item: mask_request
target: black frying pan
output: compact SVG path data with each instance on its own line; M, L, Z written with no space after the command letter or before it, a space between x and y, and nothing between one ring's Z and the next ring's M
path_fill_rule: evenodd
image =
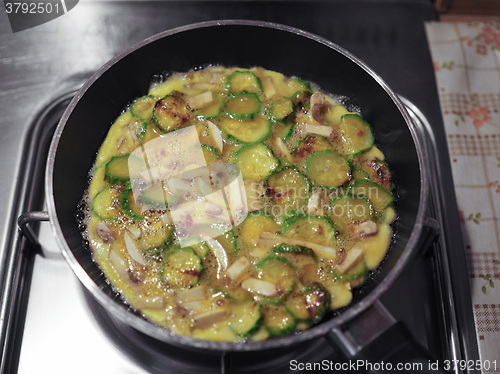
M156 35L134 46L102 67L79 91L65 112L57 128L50 148L46 176L47 203L50 221L64 255L79 279L90 292L113 316L145 334L164 342L192 348L225 351L256 351L287 346L327 335L343 346L345 352L356 353L344 331L346 326L371 314L377 314L372 325L380 325L382 307L377 301L396 279L415 251L422 231L427 192L426 175L421 147L412 122L399 99L374 72L355 57L329 41L302 31L281 25L246 21L216 21L182 27ZM360 290L356 291L351 305L317 325L297 335L244 344L203 341L176 335L149 322L133 311L117 297L92 259L90 249L84 245L75 216L76 208L88 184L88 173L95 159L97 152L117 114L134 98L146 94L153 76L165 72L184 71L209 64L246 67L259 66L317 83L325 91L348 98L348 104L361 108L363 115L373 127L377 142L385 154L395 178L395 207L399 217L394 225L395 235L386 259ZM388 323L389 328L380 337L388 347L396 342L394 359L409 359L417 352L412 345L403 357L401 347L408 345L401 325ZM364 353L381 346L380 342L366 345L373 347Z

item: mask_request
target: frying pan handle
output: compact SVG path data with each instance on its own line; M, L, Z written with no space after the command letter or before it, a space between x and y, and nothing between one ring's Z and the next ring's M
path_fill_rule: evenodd
M326 336L327 340L351 362L359 363L366 372L379 374L399 372L424 374L429 373L437 374L448 373L443 367L443 363L438 360L413 338L411 334L403 322L396 322L394 318L380 302L376 302L373 306L346 326L334 329Z
M37 237L32 228L29 224L34 222L45 221L49 221L49 217L48 212L44 211L35 211L31 212L27 212L22 214L18 217L18 225L22 233L34 248L40 248L40 244Z

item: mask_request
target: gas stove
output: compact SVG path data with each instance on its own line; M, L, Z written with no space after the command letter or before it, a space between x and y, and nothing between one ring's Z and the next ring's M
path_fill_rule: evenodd
M0 184L2 194L10 200L0 211L0 223L5 223L1 250L2 258L1 341L3 345L1 373L65 372L84 373L92 371L116 373L272 373L299 372L311 363L342 362L340 355L323 338L292 349L250 354L238 353L215 354L185 350L155 341L117 321L90 296L66 264L48 223L32 225L40 246L32 246L17 230L17 217L25 212L44 210L44 173L46 156L53 131L65 108L90 71L138 40L168 28L209 19L248 18L278 22L301 28L332 40L358 56L386 80L401 97L415 123L424 147L430 174L430 196L427 214L440 225L438 238L421 248L419 254L382 298L382 302L397 319L404 321L416 339L439 359L478 359L468 281L465 254L461 238L448 155L430 57L425 38L423 22L436 17L431 3L416 0L395 3L391 1L276 2L134 2L123 4L104 2L82 2L72 12L79 25L63 19L56 25L39 26L41 33L30 30L9 37L20 41L19 52L10 52L14 61L21 58L22 51L33 43L47 40L66 31L77 38L76 43L93 53L77 55L88 60L56 71L58 58L68 63L74 60L75 44L55 44L61 55L52 55L49 50L40 53L42 61L37 61L38 76L31 71L21 78L8 74L19 70L5 58L0 66L0 72L8 79L0 83L0 92L15 92L10 95L0 95L0 103L6 111L6 133L15 134L14 124L18 126L17 147L11 164L0 166L2 172L16 182L11 188ZM18 103L26 107L26 100L30 100L32 113L23 116ZM3 149L16 146L5 135L0 142ZM38 74L46 68L55 76L46 79ZM6 35L1 35L0 46L12 45ZM43 95L35 95L42 87L52 90ZM13 87L16 83L23 85L17 91ZM27 70L35 61L27 61ZM93 48L81 43L93 43Z

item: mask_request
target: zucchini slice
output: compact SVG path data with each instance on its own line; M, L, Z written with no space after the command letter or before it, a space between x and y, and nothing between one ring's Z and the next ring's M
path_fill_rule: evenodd
M178 248L173 248L166 252L163 260L164 266L162 276L168 286L181 287L186 287L196 285L203 270L201 260L195 253L191 247L186 247L182 248L176 247Z
M268 192L276 204L280 206L284 209L283 216L288 215L295 211L300 211L307 203L311 188L310 181L293 166L285 166L272 173L267 179Z
M272 123L269 119L262 115L258 115L251 119L242 120L226 116L221 119L220 124L221 128L229 135L241 143L253 143L261 141L267 138L271 133L272 127Z
M299 142L297 146L294 150L294 154L296 159L298 163L302 163L306 161L311 155L317 153L327 150L333 151L333 146L328 140L321 136L317 135L309 135Z
M119 208L120 194L117 188L109 187L105 187L97 193L92 202L91 206L91 210L98 216L103 220L110 219L117 219L121 212Z
M231 254L237 253L238 249L237 248L236 238L233 230L230 230L220 235L214 238L214 239L218 241L226 251L226 253Z
M349 194L358 196L361 195L366 196L371 203L372 203L373 207L377 213L381 212L391 204L393 200L393 196L390 192L380 185L376 183L369 180L361 179L355 179L349 186L347 191Z
M105 179L109 181L112 184L124 184L130 181L129 166L129 158L130 154L126 154L121 156L113 156L110 161L106 163L105 168Z
M192 247L195 253L195 254L203 260L205 259L208 254L210 250L208 246L203 242L201 242L191 245L191 249Z
M286 97L284 97L272 103L269 108L269 117L273 120L279 122L283 121L291 115L294 111L294 106L292 100Z
M352 281L357 279L366 277L368 268L367 270L366 264L362 261L360 263L347 273L342 275L337 273L330 269L327 270L336 282Z
M148 220L146 225L143 226L142 235L139 237L138 242L139 245L142 250L150 250L153 248L164 248L170 244L174 238L174 226L164 223L160 218L155 220Z
M346 224L362 222L373 219L374 217L374 209L372 204L365 195L355 195L345 194L335 197L330 203L330 218L333 222Z
M336 235L336 230L332 225L328 219L322 216L308 215L299 215L291 217L284 222L282 230L282 235L292 238L326 246L336 246L337 242Z
M262 87L260 79L256 75L249 71L244 71L236 70L226 78L226 90L230 93L236 93L240 92L245 91L249 93L254 93L258 94L262 91Z
M230 95L230 97L227 101L225 105L225 112L229 117L239 119L252 119L255 114L259 113L262 105L261 101L255 93L249 93L244 91L234 94Z
M153 109L157 101L155 97L151 95L146 95L135 99L130 108L130 111L133 116L139 118L143 122L149 123L153 118Z
M205 160L207 164L209 164L217 161L221 159L220 158L218 151L213 147L203 144L201 144L202 149Z
M346 158L339 154L329 150L326 150L310 156L306 163L306 172L310 180L317 186L323 186L329 188L335 188L343 185L351 179L351 167Z
M295 319L298 322L314 323L321 320L329 308L329 303L330 297L327 291L319 285L313 285L305 288L299 292L294 292L287 300L285 308Z
M365 179L369 180L370 178L370 176L363 170L359 167L355 165L354 165L352 169L352 178L353 180L360 179Z
M167 207L167 202L166 193L167 193L164 187L163 182L157 182L151 186L147 187L140 196L139 198L141 202L152 205L155 208L159 209Z
M280 228L278 224L274 220L270 214L265 212L258 211L248 214L247 216L240 226L239 229L239 237L242 241L244 245L254 247L258 244L261 234L265 232L269 232L274 233L279 232Z
M370 126L360 115L348 113L342 116L340 123L340 132L346 154L353 156L368 150L373 146L374 138Z
M212 119L218 117L221 112L224 106L224 101L221 95L216 95L213 101L204 106L197 111L197 117L201 119Z
M262 325L264 318L262 305L251 302L245 302L241 303L234 303L232 306L232 317L230 323L231 329L238 335L242 337L248 337L257 331Z
M289 78L286 84L289 89L293 92L302 91L311 91L311 87L309 83L301 79L297 78Z
M361 165L362 170L367 174L369 179L377 183L389 191L391 188L391 173L386 162L379 160L373 160L371 161L367 161Z
M187 125L190 119L190 112L185 102L179 96L168 95L157 101L153 110L153 119L156 124L163 132L167 133L167 132L181 128Z
M304 90L299 90L294 93L291 97L292 102L296 105L300 105L305 107L309 107L310 99L312 93L313 92Z
M283 141L287 141L293 135L294 129L295 128L294 123L289 123L288 125L288 121L284 123L279 122L275 123L272 128L274 136L277 137L281 138Z
M244 179L247 179L256 181L260 181L267 177L271 172L277 168L279 164L279 160L267 146L262 143L248 145L243 147L237 151L234 157L234 163L240 170Z
M144 216L142 216L142 211L141 207L136 202L130 183L120 196L120 201L123 212L128 216L134 220L144 220Z
M268 256L262 260L256 265L259 271L259 279L275 284L278 290L277 297L265 297L265 300L273 304L281 304L283 297L292 292L295 284L295 270L292 264L286 258L275 256Z
M296 327L296 323L294 317L287 311L283 308L278 306L268 306L265 312L265 316L263 324L265 328L271 336L277 337L289 335L295 331Z
M311 249L299 246L294 246L283 243L277 247L272 250L276 255L283 256L294 266L299 269L303 268L307 264L311 264L316 265L317 261L316 255L314 253Z

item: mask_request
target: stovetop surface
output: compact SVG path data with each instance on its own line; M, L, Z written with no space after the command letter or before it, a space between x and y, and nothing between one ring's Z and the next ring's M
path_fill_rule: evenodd
M0 145L1 165L0 192L7 204L0 204L0 254L4 265L11 251L21 248L25 261L21 270L25 272L23 282L17 284L20 310L9 345L4 350L3 373L62 372L88 372L97 368L99 372L142 373L146 369L134 346L127 345L97 305L93 305L62 257L47 224L39 225L43 254L31 255L16 230L16 218L22 211L42 209L43 163L33 166L33 159L40 150L38 140L51 135L49 128L36 129L40 113L53 103L60 104L47 122L54 124L66 101L57 99L76 88L99 66L132 44L158 32L185 24L214 19L257 19L285 24L318 34L342 46L362 59L396 91L416 107L430 126L430 137L439 154L434 169L440 185L436 193L439 206L428 209L444 212L442 238L451 249L461 247L453 188L432 64L425 36L424 22L436 18L432 2L420 0L398 1L345 1L324 2L286 1L243 2L227 1L80 2L71 12L51 22L13 35L4 16L0 14L0 105L2 112ZM463 358L477 358L472 316L466 309L468 284L454 272L464 270L465 262L461 255L437 260L432 250L425 255L419 256L382 300L397 318L403 319L420 342L441 358L449 358L450 350L457 349ZM183 372L174 361L155 369L148 366L147 371ZM289 371L288 361L268 370L278 373ZM141 352L143 360L154 362L155 352ZM209 364L220 373L220 356ZM10 276L3 265L0 278L4 283ZM434 277L443 265L447 272L438 280ZM321 354L328 358L336 356L328 347ZM2 300L6 300L10 291L2 288ZM309 349L327 346L322 342L316 342ZM446 314L452 315L452 320L446 320Z

